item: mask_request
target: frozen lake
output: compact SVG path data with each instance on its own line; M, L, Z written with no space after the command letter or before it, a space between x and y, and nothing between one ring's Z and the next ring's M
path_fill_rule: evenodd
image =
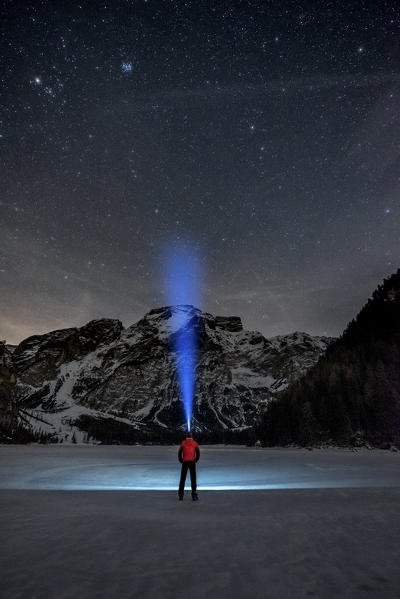
M241 447L213 446L203 446L197 469L199 490L234 490L257 489L384 487L400 487L400 452L364 449L356 451L335 449L325 450L287 449L261 449ZM176 490L180 472L180 465L177 459L178 448L169 446L59 446L34 445L30 446L0 446L0 488L18 489L90 490Z
M399 543L400 535L400 454L382 451L312 450L203 447L198 469L200 502L192 502L188 492L183 502L178 502L176 490L180 467L177 461L177 447L37 446L0 446L0 525L2 540L0 547L1 597L7 599L72 599L187 599L311 599L400 599Z

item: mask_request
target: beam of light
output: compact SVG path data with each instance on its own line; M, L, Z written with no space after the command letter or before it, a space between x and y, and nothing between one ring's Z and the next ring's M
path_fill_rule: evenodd
M186 418L187 430L191 431L191 420L193 405L193 394L195 379L196 351L196 332L194 327L192 318L184 327L176 332L174 341L177 354L177 367L180 383Z
M193 405L193 399L198 341L197 309L200 299L199 295L200 281L199 257L196 252L184 245L171 247L167 253L166 272L169 304L173 307L172 314L172 328L171 341L176 354L178 375L185 413L185 418L187 430L191 431Z

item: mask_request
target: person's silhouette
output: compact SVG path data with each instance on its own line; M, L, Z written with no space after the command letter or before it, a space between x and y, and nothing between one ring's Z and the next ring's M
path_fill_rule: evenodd
M198 443L192 438L192 433L188 432L186 435L186 439L181 443L178 454L178 458L182 465L180 481L178 493L179 500L183 500L185 483L188 469L190 470L192 497L193 501L198 500L196 476L196 464L200 457L200 451Z

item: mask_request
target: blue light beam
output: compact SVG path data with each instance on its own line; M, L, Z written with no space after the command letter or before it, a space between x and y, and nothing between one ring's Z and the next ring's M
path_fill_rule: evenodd
M172 331L171 338L174 350L177 355L177 369L185 412L187 431L191 430L195 376L198 341L198 323L195 307L199 301L199 258L193 250L189 250L186 246L172 248L167 254L167 266L166 270L167 276L168 298L169 303L172 307Z
M176 332L175 339L175 346L177 353L177 367L180 383L186 417L187 429L189 432L191 429L191 422L193 406L193 395L195 380L196 352L196 333L192 318L185 327Z

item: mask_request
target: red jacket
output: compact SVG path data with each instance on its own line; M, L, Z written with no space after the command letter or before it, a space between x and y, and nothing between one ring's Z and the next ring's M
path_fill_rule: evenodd
M198 462L200 455L200 450L197 442L191 438L187 438L181 443L180 448L178 454L178 458L181 463L183 462L192 461Z

